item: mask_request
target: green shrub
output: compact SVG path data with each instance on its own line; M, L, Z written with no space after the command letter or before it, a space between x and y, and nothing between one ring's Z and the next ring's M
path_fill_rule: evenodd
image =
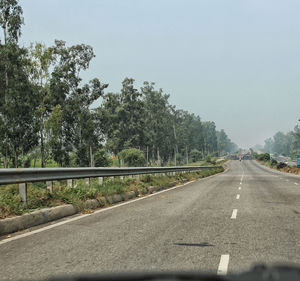
M281 169L288 166L286 165L288 164L286 164L282 162L278 163L276 167L277 169Z
M198 151L200 150L194 149L190 152L190 157L193 163L201 160L202 158L202 152Z
M206 160L207 163L210 163L211 161L211 156L209 155L207 155L205 160Z
M270 154L268 153L262 153L264 154L260 154L256 156L256 160L257 159L261 161L265 161L265 162L270 160Z
M144 166L146 162L146 160L143 151L133 148L129 148L131 149L126 149L122 150L119 154L120 159L122 159L125 163L127 166L134 167Z
M94 162L96 167L107 167L112 165L112 159L109 157L104 149L100 149L96 151L94 155Z

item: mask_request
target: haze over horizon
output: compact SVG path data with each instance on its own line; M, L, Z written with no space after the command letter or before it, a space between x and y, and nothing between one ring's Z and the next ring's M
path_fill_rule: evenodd
M115 92L120 90L122 80L126 77L135 78L138 89L144 81L152 81L170 95L170 102L180 108L197 114L204 120L215 121L218 129L224 129L233 142L244 148L249 148L280 131L286 132L293 129L300 117L299 107L300 71L300 19L298 15L300 1L260 1L256 0L238 1L182 1L166 0L160 1L140 0L103 0L99 1L59 0L30 1L20 0L24 13L25 25L22 29L21 44L27 45L31 42L41 41L51 46L55 39L64 39L68 45L82 43L91 45L94 49L96 56L89 69L83 76L87 80L97 77L104 83L110 83L106 92Z

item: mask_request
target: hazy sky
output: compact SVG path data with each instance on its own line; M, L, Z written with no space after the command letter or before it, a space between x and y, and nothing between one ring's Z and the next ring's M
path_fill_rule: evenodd
M178 107L199 114L203 120L215 121L218 129L225 129L231 139L239 145L246 148L260 142L280 130L285 132L294 128L300 115L300 1L252 0L180 0L21 0L25 21L21 43L26 45L34 41L40 41L50 45L57 39L65 40L69 44L85 43L93 46L96 56L89 69L82 77L87 80L97 76L102 82L109 83L108 91L120 91L122 80L126 77L134 77L139 88L145 80L155 82L158 88L171 95L170 102Z

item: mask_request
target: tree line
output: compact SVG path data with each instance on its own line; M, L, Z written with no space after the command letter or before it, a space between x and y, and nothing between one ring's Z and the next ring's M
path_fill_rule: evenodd
M16 0L0 0L0 23L3 35L0 40L0 157L4 167L26 167L39 165L44 168L53 159L60 167L77 166L106 166L111 164L110 155L117 156L125 149L134 148L143 152L148 164L159 165L190 163L197 161L208 155L221 155L237 150L237 146L230 140L224 130L217 131L214 122L201 120L199 116L177 108L169 103L169 96L160 89L156 89L154 83L145 82L141 88L137 89L132 78L125 78L119 93L104 93L109 84L101 82L97 76L85 84L81 77L83 71L87 70L95 55L92 47L84 44L68 46L65 41L56 40L51 47L41 43L33 43L26 47L19 46L18 42L21 35L21 28L24 23L22 8ZM96 102L101 105L95 108L91 106Z
M294 129L293 131L289 131L288 133L278 132L272 137L265 140L264 149L265 152L281 155L285 156L289 156L293 158L296 158L299 153L300 155L300 128L297 124Z

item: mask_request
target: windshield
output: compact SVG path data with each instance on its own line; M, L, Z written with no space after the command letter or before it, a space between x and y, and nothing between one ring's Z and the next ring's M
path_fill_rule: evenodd
M113 0L42 0L0 0L0 280L38 280L58 276L95 273L192 272L210 273L221 276L248 271L256 264L277 265L300 265L300 115L299 108L300 22L298 1L245 0L241 1L201 0Z

